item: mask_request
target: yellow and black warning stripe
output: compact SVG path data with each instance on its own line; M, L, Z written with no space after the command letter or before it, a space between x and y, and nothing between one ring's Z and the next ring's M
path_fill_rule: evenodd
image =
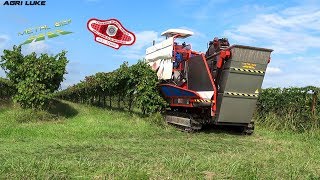
M194 99L194 102L209 102L210 103L215 101L208 99L207 99Z
M258 94L248 94L244 93L230 92L226 92L227 95L237 96L252 97L258 97Z
M264 74L265 72L266 71L258 70L247 69L237 68L231 68L236 71L247 72L256 73L260 74Z

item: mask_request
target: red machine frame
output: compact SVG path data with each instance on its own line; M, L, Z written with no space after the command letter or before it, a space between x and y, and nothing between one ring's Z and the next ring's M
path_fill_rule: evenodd
M178 49L177 47L182 45L173 45L173 59L174 61L177 53L181 53L183 55L181 56L186 55L186 57L184 61L188 61L192 55L201 55L203 60L213 88L213 95L211 98L211 116L215 116L216 115L217 105L217 88L207 63L206 61L205 54L201 53L187 49ZM185 83L180 86L176 86L171 84L163 84L160 86L169 86L185 91L194 93L198 97L194 97L190 98L190 96L172 96L166 98L171 98L170 101L170 106L175 107L195 107L194 104L196 99L204 100L196 91L190 90L188 89L188 85L189 84ZM219 58L217 62L217 67L219 70L222 66L225 60L230 57L231 53L230 54L230 50L226 49L225 50L221 50L219 53ZM187 99L188 103L190 104L185 104L175 103L174 100L179 98L183 99ZM178 67L173 69L172 71L180 71L184 70L183 63L180 63ZM175 40L181 35L178 34L173 36L173 44L175 44Z

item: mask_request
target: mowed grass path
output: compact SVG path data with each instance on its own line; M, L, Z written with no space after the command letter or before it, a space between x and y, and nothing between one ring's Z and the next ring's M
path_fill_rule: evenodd
M144 118L124 112L115 111L75 104L67 102L76 113L71 116L62 120L54 121L21 123L14 120L20 110L10 108L1 108L0 113L0 179L27 179L31 178L44 179L162 179L307 179L320 179L320 133L308 134L295 134L287 132L272 132L258 127L252 136L239 135L225 131L216 131L193 133L182 132L170 126L150 123L150 118Z

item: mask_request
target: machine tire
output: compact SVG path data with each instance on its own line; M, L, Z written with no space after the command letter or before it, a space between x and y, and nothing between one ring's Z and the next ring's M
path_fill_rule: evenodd
M247 126L243 127L243 132L242 130L243 134L248 135L252 135L254 131L254 122L250 122Z

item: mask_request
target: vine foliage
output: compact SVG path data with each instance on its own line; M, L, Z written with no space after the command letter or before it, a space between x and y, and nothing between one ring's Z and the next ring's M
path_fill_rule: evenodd
M3 69L13 85L15 92L13 100L17 102L24 108L40 109L44 109L53 97L53 93L59 89L60 84L63 80L63 77L66 72L66 66L68 62L65 50L53 56L46 54L42 54L38 55L34 52L27 55L23 55L21 51L21 46L14 46L12 50L4 50L0 61L0 65Z
M158 89L158 81L156 73L143 61L138 61L138 63L130 66L125 61L119 68L112 72L105 73L101 72L94 75L85 77L83 81L57 93L57 97L78 103L84 103L92 105L105 106L124 108L130 111L135 107L139 108L143 114L150 114L161 110L166 106L166 102L161 96Z

